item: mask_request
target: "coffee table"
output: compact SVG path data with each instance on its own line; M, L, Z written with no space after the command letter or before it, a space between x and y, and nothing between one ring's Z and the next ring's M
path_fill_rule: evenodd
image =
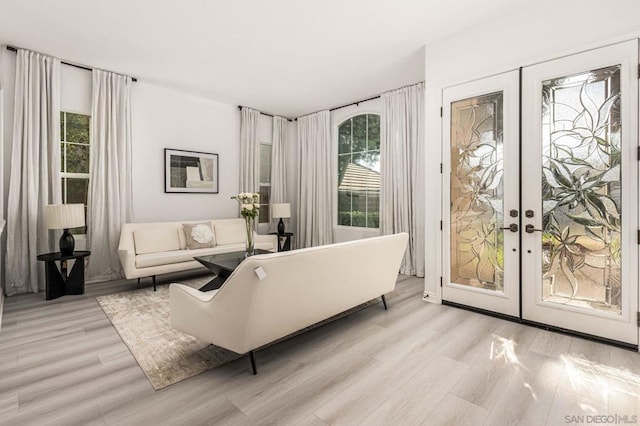
M216 254L196 257L194 259L199 262L216 275L216 277L199 289L199 290L204 292L219 289L226 280L231 274L246 258L246 251L241 251L237 252L233 252ZM254 254L263 254L272 253L272 252L260 249L256 249Z

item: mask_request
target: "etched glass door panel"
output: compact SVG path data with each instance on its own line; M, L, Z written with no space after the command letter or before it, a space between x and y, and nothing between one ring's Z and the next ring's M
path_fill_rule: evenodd
M638 169L637 162L638 84L637 80L638 44L635 40L523 68L522 76L522 188L522 210L531 213L522 219L522 315L524 319L635 345L639 342L636 315L638 309L638 247L636 237L638 226Z
M503 291L503 220L502 216L503 204L503 92L498 92L456 101L451 104L451 156L450 191L451 197L450 224L451 228L450 237L450 276L451 282L496 291Z
M542 81L542 186L543 230L541 245L543 253L543 276L542 297L544 301L590 308L621 315L621 243L620 239L622 195L621 190L621 167L620 64L609 67Z
M447 88L443 93L443 186L443 244L443 301L470 306L511 316L519 316L519 174L518 108L519 104L518 70Z

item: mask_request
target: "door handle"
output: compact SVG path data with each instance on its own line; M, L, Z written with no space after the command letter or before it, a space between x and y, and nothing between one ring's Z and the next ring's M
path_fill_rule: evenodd
M544 230L540 229L535 229L534 226L535 225L529 224L525 226L525 231L528 233L532 233L536 231L540 232L544 232Z
M512 232L518 232L519 228L517 224L513 223L506 227L500 228L505 230L509 230Z

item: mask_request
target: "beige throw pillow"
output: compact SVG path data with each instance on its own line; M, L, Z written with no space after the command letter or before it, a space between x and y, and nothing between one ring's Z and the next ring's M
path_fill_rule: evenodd
M186 239L186 243L187 249L191 250L205 248L211 248L215 246L213 230L210 223L197 223L189 224L183 223L183 227Z

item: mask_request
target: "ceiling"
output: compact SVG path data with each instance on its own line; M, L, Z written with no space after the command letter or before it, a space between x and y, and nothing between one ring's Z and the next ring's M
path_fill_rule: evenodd
M299 0L68 0L55 2L44 0L0 0L0 42L39 51L72 62L132 75L143 81L176 89L227 103L250 106L263 111L292 117L378 95L382 92L424 80L424 59L423 46L427 43L473 27L477 23L510 13L522 7L522 2L509 0L320 0L313 1Z

